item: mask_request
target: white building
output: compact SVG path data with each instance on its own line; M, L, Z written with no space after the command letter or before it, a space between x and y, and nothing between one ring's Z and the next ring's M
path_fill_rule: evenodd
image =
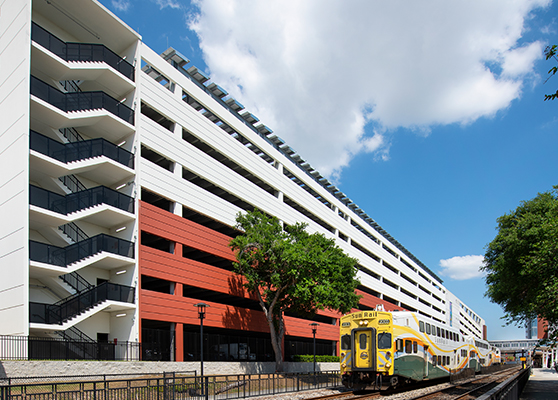
M0 87L3 114L0 120L0 159L4 172L0 178L0 274L0 334L55 337L88 337L94 341L122 341L156 343L170 350L167 355L155 351L143 356L182 360L196 357L195 336L199 321L193 304L202 300L210 305L204 325L215 348L244 340L253 342L254 358L264 359L267 328L259 307L235 286L230 263L234 258L228 246L237 213L257 208L289 224L306 222L309 230L333 237L345 252L359 260L361 309L373 308L380 303L388 310L406 309L419 312L440 324L458 327L464 335L485 336L484 321L447 290L437 276L259 120L172 47L160 56L141 42L141 37L95 0L6 0L0 7L0 66L4 80ZM287 315L286 355L303 351L312 338L308 320ZM323 353L336 352L338 314L323 311L314 320L320 323L317 337Z

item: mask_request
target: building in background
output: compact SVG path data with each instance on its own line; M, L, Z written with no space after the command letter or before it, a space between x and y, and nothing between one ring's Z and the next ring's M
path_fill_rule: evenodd
M309 230L333 238L346 253L359 260L361 310L374 309L379 303L387 310L412 310L430 318L435 325L457 327L463 335L487 338L484 320L444 287L442 280L258 119L172 47L159 56L142 42L140 36L95 0L6 0L1 7L0 42L0 63L5 80L0 89L4 117L0 121L0 160L5 170L0 179L0 271L4 278L0 284L0 334L102 343L142 342L142 359L199 360L199 322L196 304L201 301L211 306L206 310L204 355L211 360L268 360L273 357L266 322L258 304L242 287L242 280L232 272L233 255L227 242L238 233L234 228L236 214L257 208L289 224L306 222ZM336 354L339 314L323 310L312 321L296 315L286 316L285 358L312 352L312 322L319 323L316 337L318 354Z

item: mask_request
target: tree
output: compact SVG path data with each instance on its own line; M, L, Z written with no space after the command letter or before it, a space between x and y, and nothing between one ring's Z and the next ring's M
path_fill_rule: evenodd
M546 320L550 328L558 327L558 186L554 186L553 190L539 194L533 199L521 202L517 209L498 218L498 234L487 246L485 256L485 264L482 268L487 274L486 278L487 290L486 295L491 301L500 305L504 310L506 323L524 324L537 317Z
M546 57L547 61L551 59L558 62L557 51L558 51L558 47L557 45L553 45L551 46L547 46L544 52ZM545 82L547 81L558 72L558 67L554 65L548 72L550 75ZM558 98L558 89L555 94L545 95L545 100L553 100L557 98Z
M356 279L356 259L349 257L336 245L334 240L317 233L311 234L305 231L306 225L301 223L283 228L278 219L256 210L245 214L238 213L235 226L244 233L231 240L229 245L236 253L235 271L245 277L244 287L256 296L265 315L269 327L272 345L276 359L276 368L279 373L283 370L282 342L285 332L284 315L285 311L308 317L326 308L346 313L358 304L360 297L354 292L359 283Z

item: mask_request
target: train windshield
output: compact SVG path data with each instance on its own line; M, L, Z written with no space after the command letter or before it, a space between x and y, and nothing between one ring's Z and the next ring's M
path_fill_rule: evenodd
M350 335L344 335L342 336L341 337L341 350L350 350L351 348L351 339Z
M378 334L378 348L381 349L390 349L392 346L392 337L391 333L385 332L381 332L379 333Z

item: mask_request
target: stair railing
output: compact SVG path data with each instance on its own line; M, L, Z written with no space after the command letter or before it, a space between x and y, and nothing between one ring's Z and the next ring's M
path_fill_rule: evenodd
M49 304L30 302L30 322L43 322L47 324L61 324L85 312L99 304L105 301L110 300L129 303L134 303L135 299L135 288L127 286L108 282L104 282L99 285L85 291L69 297L54 304Z

